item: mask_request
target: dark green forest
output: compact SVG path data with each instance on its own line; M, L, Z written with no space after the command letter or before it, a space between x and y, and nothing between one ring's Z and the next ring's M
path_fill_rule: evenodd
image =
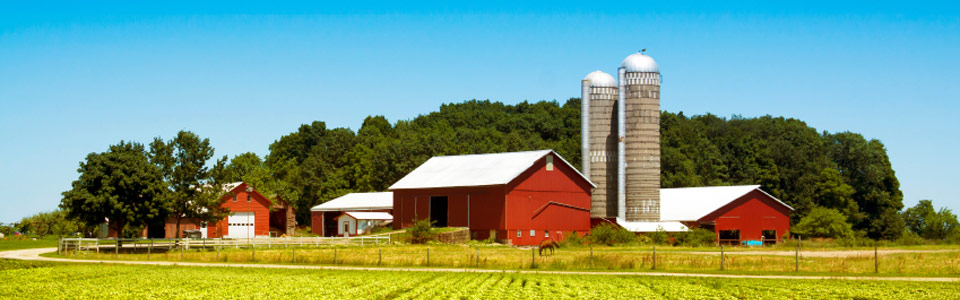
M555 101L522 102L515 105L475 100L442 105L438 111L391 123L382 116L367 116L358 132L343 128L329 128L321 121L305 124L271 144L269 154L263 159L251 153L235 156L226 167L225 179L247 181L266 193L279 195L297 207L299 223L308 224L310 207L350 192L382 191L432 156L544 149L553 149L579 168L580 146L580 99L572 98L561 104ZM899 183L891 167L883 143L850 132L834 133L820 132L797 119L767 116L755 118L732 117L726 118L711 115L687 116L682 113L663 112L661 116L662 156L662 187L683 187L717 185L760 184L764 190L793 206L796 210L791 217L795 224L816 206L841 212L859 235L877 239L896 239L904 232L905 224L900 212L903 207Z

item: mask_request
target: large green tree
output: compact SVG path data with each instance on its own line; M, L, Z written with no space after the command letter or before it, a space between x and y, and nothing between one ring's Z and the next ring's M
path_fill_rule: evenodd
M957 216L950 210L944 207L939 210L935 210L931 200L921 200L918 204L913 207L906 209L903 213L903 218L906 224L907 229L926 239L939 240L945 239L952 235L960 234L960 222L958 222Z
M79 220L89 226L95 226L109 220L109 226L119 234L128 226L138 227L163 218L166 212L166 205L161 196L167 190L160 169L149 161L142 144L122 141L118 144L110 146L107 152L88 154L84 162L81 162L78 170L80 177L72 183L72 188L64 193L60 206L67 212L67 218Z
M183 219L191 218L203 222L217 222L229 214L229 210L221 206L221 198L224 194L221 182L217 180L225 166L226 156L219 160L211 167L206 164L214 157L214 149L210 144L209 139L202 139L194 133L187 131L180 131L174 138L166 142L158 137L150 144L149 158L151 162L157 166L163 175L163 179L169 187L163 195L168 212L176 221L176 238L181 237L181 224Z

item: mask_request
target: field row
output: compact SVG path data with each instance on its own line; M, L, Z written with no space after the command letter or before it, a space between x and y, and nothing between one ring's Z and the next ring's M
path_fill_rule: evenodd
M846 281L842 280L802 280L682 278L632 276L524 274L506 272L486 273L387 272L194 267L174 267L152 266L28 264L0 260L0 298L13 299L132 299L155 298L195 299L230 298L393 299L521 299L532 298L591 299L740 299L744 298L789 299L945 299L960 297L960 286L955 283Z
M382 247L300 248L208 248L146 253L146 249L141 249L136 254L125 248L119 255L112 252L69 252L64 256L93 259L150 260L204 262L269 263L332 265L477 268L492 269L596 270L642 271L647 270L694 272L787 273L795 272L839 274L894 274L904 276L918 275L927 276L960 276L960 251L925 253L900 253L880 254L875 259L874 254L837 257L805 256L801 253L800 257L777 255L744 254L723 256L707 253L667 252L638 251L632 252L593 250L581 248L567 248L547 256L537 255L534 251L507 247L475 248L459 246L386 246Z

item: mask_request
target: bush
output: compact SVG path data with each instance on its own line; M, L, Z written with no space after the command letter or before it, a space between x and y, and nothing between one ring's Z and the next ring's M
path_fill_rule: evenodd
M565 247L572 246L580 246L584 244L585 239L580 237L580 235L576 233L572 233L560 242L560 245Z
M589 239L591 243L603 245L613 245L635 243L637 239L635 234L621 227L605 223L604 223L591 229L590 235Z
M660 245L666 245L671 243L670 238L666 231L659 225L655 232L649 233L646 235L653 244Z
M714 232L706 229L701 228L697 228L687 232L682 232L678 233L675 237L677 244L685 246L691 246L695 247L716 245L716 236Z
M411 237L410 243L414 244L423 244L436 238L436 234L433 227L434 221L425 218L420 220L415 220L412 226L408 230Z
M851 224L847 222L847 217L838 211L839 210L820 207L816 207L810 211L807 215L801 219L792 231L806 237L843 238L853 238L854 234Z
M901 237L896 240L896 244L908 246L913 245L920 245L925 244L925 240L917 234L910 230L906 230L901 236Z

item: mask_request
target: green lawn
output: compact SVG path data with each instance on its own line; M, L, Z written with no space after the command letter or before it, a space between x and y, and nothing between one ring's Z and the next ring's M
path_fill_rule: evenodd
M13 240L9 237L5 240L0 239L0 251L11 250L34 248L57 247L58 243L57 237L53 236L48 236L42 239L32 240Z
M583 275L519 274L507 272L473 273L350 271L194 267L57 264L0 260L0 298L5 299L242 299L264 299L287 298L310 299L538 299L729 299L953 299L960 297L960 286L956 283L823 280L738 279Z

